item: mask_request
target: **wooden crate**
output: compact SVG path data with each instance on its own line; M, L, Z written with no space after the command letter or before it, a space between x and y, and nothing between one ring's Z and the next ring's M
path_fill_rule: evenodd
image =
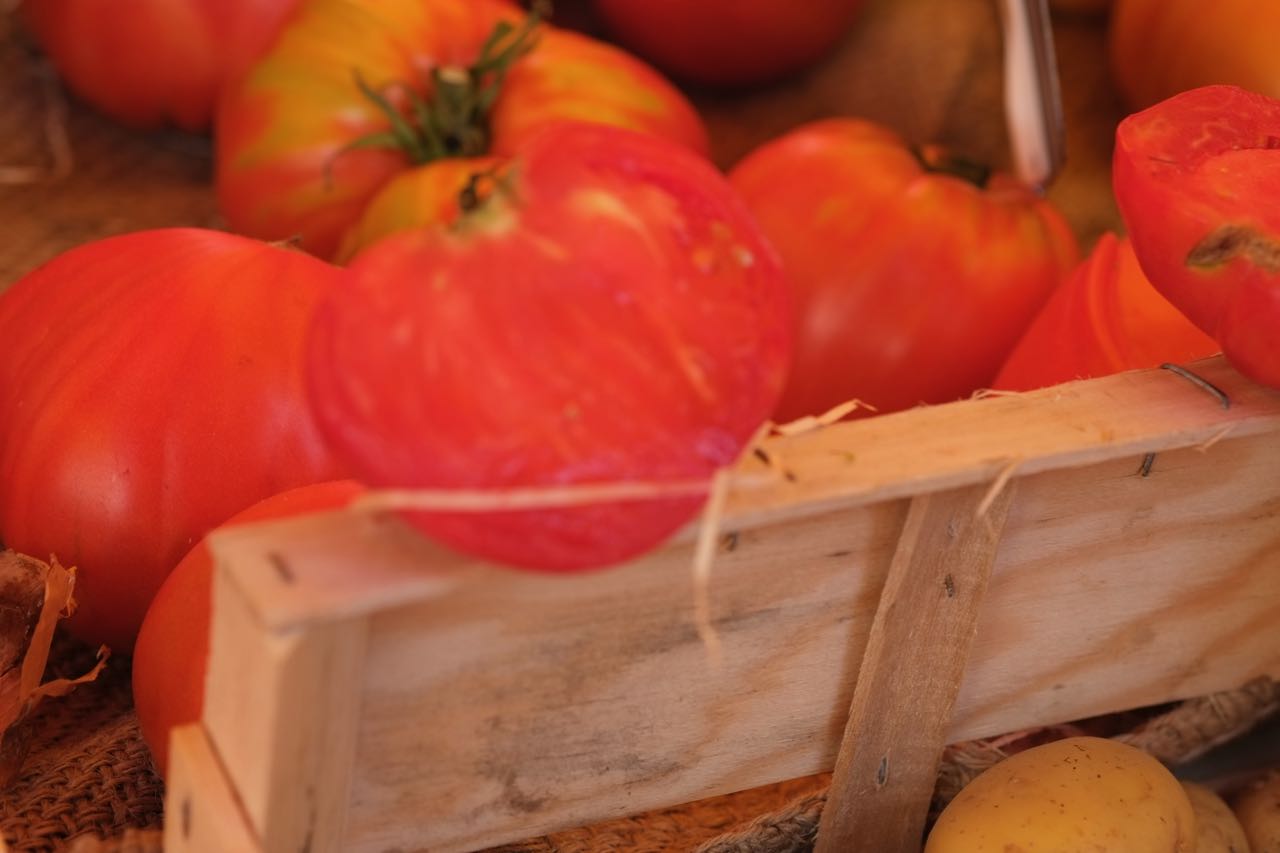
M837 767L823 833L882 832L878 845L827 849L908 850L918 834L943 743L1153 704L1236 686L1259 674L1280 673L1280 394L1251 384L1215 358L1191 367L1227 394L1230 406L1170 370L1156 369L1063 385L1030 394L960 402L769 438L731 473L708 593L719 655L698 632L691 566L703 526L694 524L661 550L622 567L568 577L522 573L479 563L436 548L391 517L346 511L248 527L217 536L214 628L204 721L175 733L167 806L166 851L465 851Z

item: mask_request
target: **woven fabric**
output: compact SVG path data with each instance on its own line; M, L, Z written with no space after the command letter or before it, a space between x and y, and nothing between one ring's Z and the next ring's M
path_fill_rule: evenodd
M79 836L118 838L128 830L158 826L162 817L163 787L140 735L133 711L127 658L113 658L97 681L79 686L70 696L45 701L26 724L31 745L20 775L0 793L0 831L13 853L49 853L66 850L69 842ZM83 673L93 664L93 651L65 637L58 638L47 677L67 677Z

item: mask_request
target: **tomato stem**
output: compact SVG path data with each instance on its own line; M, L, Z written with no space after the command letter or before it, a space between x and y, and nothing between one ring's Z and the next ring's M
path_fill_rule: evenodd
M946 174L962 179L981 189L985 188L992 174L991 167L954 155L937 145L912 146L910 150L923 169L931 173Z
M363 136L344 146L343 151L366 148L391 148L403 151L413 164L419 165L445 158L478 156L487 153L490 143L489 115L502 90L506 76L517 60L531 52L538 43L538 28L549 13L549 2L534 2L529 13L518 26L505 21L498 23L483 44L477 57L469 66L444 66L431 69L425 98L416 88L404 83L394 83L379 90L370 85L357 69L353 74L356 86L387 118L389 129ZM389 90L400 92L404 106L398 106L387 94Z

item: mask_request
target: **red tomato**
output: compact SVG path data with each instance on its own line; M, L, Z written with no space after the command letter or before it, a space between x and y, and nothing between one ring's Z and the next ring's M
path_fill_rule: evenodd
M785 372L789 321L785 282L774 254L720 174L704 159L666 140L600 125L566 123L550 128L522 150L492 196L454 229L421 229L387 238L355 259L351 285L333 293L318 316L307 363L313 402L326 434L368 484L397 487L490 488L702 478L733 461L775 405ZM701 498L666 498L645 502L527 512L416 514L412 519L429 534L464 551L508 563L546 569L584 568L620 561L650 548L696 514Z
M177 565L156 594L139 629L132 665L133 692L140 730L162 775L166 773L170 730L177 726L197 721L202 713L211 621L211 591L213 576L213 558L204 538ZM331 481L295 488L267 498L236 514L218 529L240 524L334 509L344 506L365 490L355 481Z
M776 418L783 420L818 414L855 397L883 412L957 399L989 384L1022 332L1077 259L1077 246L1066 221L1045 201L1009 177L996 174L980 185L940 170L947 161L935 148L916 154L890 130L859 119L834 119L803 126L753 152L732 170L730 178L782 256L793 290L796 325L795 360Z
M1140 264L1154 286L1200 328L1214 337L1235 369L1261 383L1280 388L1280 204L1280 101L1231 86L1208 86L1183 93L1123 120L1117 130L1112 176L1118 203Z
M705 84L735 86L754 85L774 80L809 67L827 54L845 37L864 4L864 0L804 0L802 13L794 0L596 0L596 7L609 32L622 43L674 76Z
M180 557L209 529L260 498L294 486L343 476L314 424L303 392L302 357L305 329L323 292L338 278L339 271L302 253L214 231L174 229L134 233L81 246L37 269L0 295L0 539L16 550L77 566L77 611L68 624L82 638L128 652L151 597Z
M147 128L170 124L195 132L209 126L218 92L226 80L245 68L267 45L299 0L125 0L23 0L22 8L34 34L69 87L96 108L122 123Z
M1104 233L1091 254L1053 295L1022 338L994 382L993 387L1010 390L1030 390L1081 378L1098 377L1128 370L1155 367L1162 363L1191 361L1217 352L1219 347L1155 290L1141 271L1129 240Z
M542 25L532 50L514 61L501 82L492 74L466 71L480 61L483 46L501 21L520 28L526 19L519 9L501 0L387 0L374 4L345 0L313 0L301 9L266 56L239 85L231 88L219 111L216 160L218 199L233 229L270 240L300 236L305 249L331 258L344 234L383 185L415 164L429 170L437 162L460 157L507 157L542 126L561 119L594 120L665 136L701 152L707 149L706 131L692 106L656 72L617 49L576 33ZM405 114L404 145L351 146L371 134L386 135L392 125L388 116L360 86L357 75ZM430 143L417 113L431 110L444 130ZM499 83L491 109L481 107L485 97L474 86ZM445 109L454 102L466 102L476 109Z
M1132 108L1144 108L1182 91L1210 84L1232 84L1280 98L1280 51L1276 47L1276 33L1280 31L1280 3L1253 0L1215 0L1211 5L1199 0L1115 0L1108 34L1112 72L1117 88Z

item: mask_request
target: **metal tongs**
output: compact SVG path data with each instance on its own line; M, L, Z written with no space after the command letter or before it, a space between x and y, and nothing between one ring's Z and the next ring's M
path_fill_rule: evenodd
M1047 0L999 0L1003 32L1004 54L1004 90L1005 112L1015 172L1022 181L1043 192L1059 171L1065 159L1065 125L1053 38Z

